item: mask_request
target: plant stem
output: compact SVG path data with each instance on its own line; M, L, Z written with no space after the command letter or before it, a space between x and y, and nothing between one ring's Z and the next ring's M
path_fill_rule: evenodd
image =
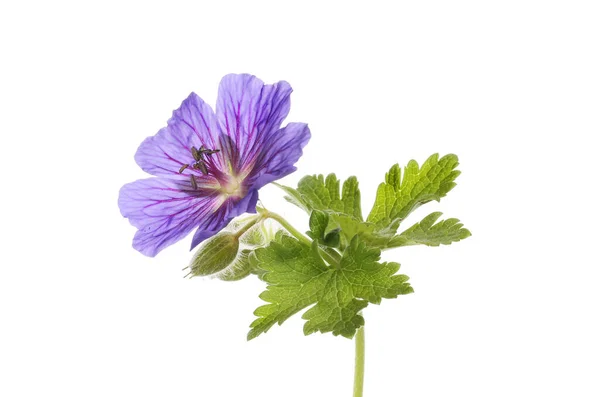
M355 337L355 363L354 384L354 388L353 397L362 397L363 395L364 374L365 356L365 340L364 325L357 330Z
M262 219L261 216L256 216L252 218L249 221L235 233L235 236L239 238L241 236L257 223L258 221Z
M286 230L296 238L305 244L310 245L312 244L312 241L302 233L296 229L280 215L270 211L269 211L264 214L264 218L270 218L276 221L282 225Z
M312 241L302 233L296 229L288 222L284 218L278 214L266 210L261 214L265 218L271 218L279 223L293 236L303 243L310 246L312 245ZM334 249L325 251L320 249L320 254L326 261L335 266L338 267L341 259L341 256Z

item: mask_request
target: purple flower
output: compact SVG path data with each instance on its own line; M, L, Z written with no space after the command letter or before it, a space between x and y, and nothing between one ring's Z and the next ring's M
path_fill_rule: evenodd
M302 154L302 149L310 138L310 131L305 123L292 123L280 128L290 109L291 86L283 81L267 86L259 79L248 74L224 76L219 87L216 112L193 92L173 114L167 125L154 136L146 138L137 150L135 160L142 169L155 177L140 180L124 185L119 192L119 205L122 215L138 228L133 241L133 247L145 255L154 256L164 248L183 238L197 227L192 243L192 248L225 227L233 218L247 212L255 212L259 188L296 170L294 165Z

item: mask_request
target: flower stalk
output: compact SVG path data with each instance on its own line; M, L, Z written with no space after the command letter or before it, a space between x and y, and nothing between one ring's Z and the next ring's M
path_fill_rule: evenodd
M249 221L234 234L237 238L239 238L257 223L265 218L261 215L260 215L250 219Z
M353 397L362 397L363 395L364 376L365 356L365 336L364 325L357 330L355 337L355 363L354 382L354 386Z

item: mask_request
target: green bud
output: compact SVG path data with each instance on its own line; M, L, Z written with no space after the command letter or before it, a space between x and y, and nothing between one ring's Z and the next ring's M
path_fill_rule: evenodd
M329 216L326 212L318 210L312 210L309 221L310 232L307 233L312 239L322 241L324 237L329 221Z
M205 241L196 252L189 266L191 270L191 276L205 276L217 273L227 268L236 258L239 248L239 239L236 235L227 232L223 232Z
M257 224L244 233L241 238L241 242L248 245L255 246L264 246L267 242L267 237L263 231L263 228L261 224Z
M251 271L251 265L249 259L249 255L252 251L248 249L243 249L239 254L233 263L225 270L217 275L218 278L224 281L237 281L242 279L250 275Z
M340 228L336 228L325 235L324 240L323 238L323 243L327 246L335 248L339 247L340 243L340 233L341 229Z

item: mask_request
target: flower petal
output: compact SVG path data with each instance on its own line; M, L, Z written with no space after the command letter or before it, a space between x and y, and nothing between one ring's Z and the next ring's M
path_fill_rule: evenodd
M136 234L133 241L133 247L147 256L153 256L166 247L182 239L195 228L217 232L223 227L222 222L228 215L222 213L223 196L213 191L204 189L193 190L188 182L159 178L149 178L140 180L124 185L119 192L119 206L123 216L129 218L130 223L139 229Z
M261 146L262 151L258 153L252 169L247 179L251 184L252 188L257 189L273 181L281 178L295 171L296 167L294 165L302 155L302 150L309 140L311 136L308 126L304 123L289 123L286 127L267 135L264 142Z
M189 168L181 175L178 170L185 164L193 163L194 159L191 150L192 146L198 148L203 145L210 149L218 146L218 130L214 113L211 107L204 102L197 94L191 93L182 103L179 109L175 110L166 127L161 129L156 135L146 138L139 147L135 155L135 160L144 171L156 176L164 176L176 179L189 179L189 173L201 174Z
M232 142L221 149L227 152L226 157L230 159L233 172L238 173L244 168L249 166L251 161L261 149L261 145L265 143L265 136L271 134L279 129L282 122L289 112L291 88L287 82L281 81L272 85L266 85L259 79L254 76L246 74L235 75L231 74L224 77L220 83L216 111L218 121L221 133L226 134L230 140L222 139L223 142Z
M192 240L191 250L204 240L214 235L226 226L234 218L245 213L256 213L256 205L258 198L258 191L253 189L246 194L246 196L237 202L231 199L226 200L222 205L215 217L214 227L210 228L206 228L200 227L196 232Z

